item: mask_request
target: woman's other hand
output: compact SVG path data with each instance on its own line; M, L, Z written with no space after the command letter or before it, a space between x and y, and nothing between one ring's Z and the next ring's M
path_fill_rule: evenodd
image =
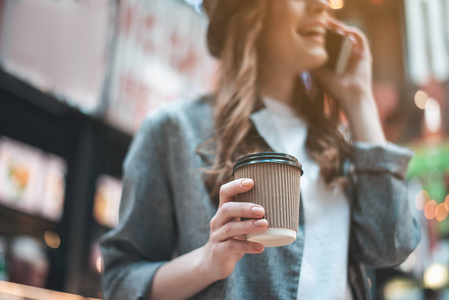
M234 202L235 195L250 191L254 185L253 179L237 179L221 186L219 207L216 214L210 222L210 231L209 240L203 248L203 267L208 275L217 280L227 278L233 271L236 263L247 253L252 254L257 254L264 251L264 245L247 241L242 235L250 233L261 232L267 228L268 223L265 219L261 219L264 215L264 210L261 206L251 203L244 203ZM240 221L242 217L250 220Z
M353 49L349 59L347 67L344 73L340 75L336 75L323 68L313 72L314 77L318 80L322 87L327 92L338 102L348 118L353 134L354 141L365 142L382 145L386 143L385 138L378 114L377 107L373 96L372 85L372 56L367 38L363 32L356 28L345 24L334 19L329 19L328 24L329 29L341 32L349 36L353 43Z
M344 73L340 75L336 75L324 68L318 70L314 72L315 77L330 95L339 102L345 112L348 113L355 102L373 98L372 95L372 56L367 38L364 33L355 27L349 26L341 22L334 19L329 19L328 24L328 28L345 34L351 39L353 45L353 49L349 59L348 64Z

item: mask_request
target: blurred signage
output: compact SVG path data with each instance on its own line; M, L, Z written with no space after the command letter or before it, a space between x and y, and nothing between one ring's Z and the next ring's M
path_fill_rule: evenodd
M87 113L93 113L98 109L101 102L102 91L108 51L108 31L112 28L114 1L85 0L81 1L71 0L58 1L50 0L5 0L3 14L0 18L0 62L5 70L28 82L44 92L52 93L60 100L74 106Z
M120 0L118 30L116 38L115 52L110 79L108 86L108 106L106 110L106 118L108 122L130 133L134 132L148 111L157 107L162 104L179 97L187 98L210 91L213 87L216 69L216 63L208 54L205 41L208 19L182 1L174 0Z
M94 212L93 212L95 220L100 224L106 227L113 228L117 226L118 222L119 209L121 197L122 189L122 182L119 180L110 176L105 175L101 175L97 181L96 187L96 191L94 203Z
M420 85L426 83L429 79L433 77L440 81L445 81L449 79L449 23L448 19L449 13L449 0L405 0L405 9L408 57L408 63L409 75L415 84Z
M24 212L40 216L53 221L59 221L62 215L65 196L65 180L67 172L67 164L62 158L45 153L38 149L18 142L5 137L0 137L0 203Z

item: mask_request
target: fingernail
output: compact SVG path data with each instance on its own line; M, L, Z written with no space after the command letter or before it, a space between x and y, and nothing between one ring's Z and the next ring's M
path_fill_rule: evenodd
M253 221L253 225L256 227L262 227L266 225L267 223L268 222L264 219L259 219L261 220L257 220Z
M252 208L251 206L251 210L252 214L260 216L264 214L264 209L261 207L257 206L253 206Z
M248 179L244 179L246 180L241 181L241 186L244 187L250 187L252 184L252 180Z
M264 249L264 248L263 244L258 243L254 243L253 245L254 249L260 251Z

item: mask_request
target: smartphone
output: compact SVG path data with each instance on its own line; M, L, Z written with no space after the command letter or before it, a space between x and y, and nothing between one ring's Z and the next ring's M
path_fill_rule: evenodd
M326 68L337 75L341 75L345 71L353 46L352 42L349 37L341 33L331 30L327 30L326 39L326 49L328 53L329 58L326 64Z

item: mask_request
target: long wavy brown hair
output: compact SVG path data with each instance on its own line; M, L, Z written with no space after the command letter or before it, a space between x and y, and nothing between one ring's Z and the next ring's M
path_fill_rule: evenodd
M267 5L265 0L226 0L216 13L225 15L213 16L221 21L220 28L208 28L209 48L212 54L220 60L221 64L217 89L213 101L215 120L215 136L197 149L199 153L205 153L210 144L214 145L214 160L210 168L205 170L206 180L212 199L217 202L220 186L232 180L232 168L238 158L246 154L269 150L264 143L254 142L254 129L249 116L261 105L258 84L258 40L263 29ZM341 110L337 102L325 94L321 88L315 84L314 93L306 93L303 83L299 76L295 96L298 100L295 107L297 114L303 117L308 124L308 134L306 142L306 148L310 156L319 164L321 174L328 184L337 181L341 176L341 168L343 160L349 155L349 143L341 126Z

